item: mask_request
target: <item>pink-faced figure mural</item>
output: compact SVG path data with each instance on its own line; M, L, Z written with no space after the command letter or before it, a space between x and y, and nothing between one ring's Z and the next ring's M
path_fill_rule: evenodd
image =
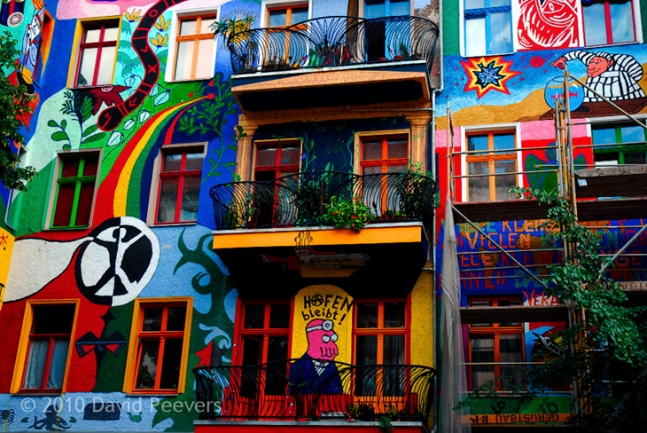
M336 343L338 336L334 331L334 324L331 320L313 319L306 326L306 334L308 341L308 348L305 354L290 366L290 386L292 394L310 394L314 393L335 394L341 394L343 390L337 367L333 361L339 353Z

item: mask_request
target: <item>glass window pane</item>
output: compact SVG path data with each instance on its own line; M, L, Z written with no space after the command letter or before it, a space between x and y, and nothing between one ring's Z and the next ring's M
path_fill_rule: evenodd
M144 309L144 316L142 328L143 331L160 331L162 322L163 311L163 307L149 307Z
M194 78L211 78L214 74L214 62L213 62L215 50L215 39L210 38L198 41L198 58Z
M307 20L308 18L308 9L309 8L306 7L302 8L293 8L292 11L291 24L294 24L302 22Z
M616 132L615 128L611 127L609 128L597 128L592 130L592 139L594 144L612 144L616 143L616 136L615 132Z
M256 165L261 167L266 166L272 166L276 165L276 158L277 148L266 148L264 149L258 149Z
M491 13L491 25L490 29L491 37L491 44L490 53L504 53L513 52L511 32L511 12L507 11L505 12Z
M213 30L211 30L211 26L215 23L216 19L215 17L212 17L208 18L202 18L201 22L200 31L201 34L213 33Z
M585 38L586 45L599 45L607 43L606 35L605 31L606 27L604 9L604 4L595 2L588 5L583 5L584 16Z
M383 364L397 365L404 364L404 354L405 350L404 343L404 335L384 335L384 343Z
M477 177L472 177L468 178L468 182L469 202L490 201L489 184L489 176L479 176ZM474 162L468 164L468 174L470 175L489 174L488 163L486 162Z
M290 308L289 304L271 304L270 309L270 328L289 328L290 312Z
M511 134L495 134L493 138L494 144L494 150L511 149L515 149L515 142L514 138L515 138L514 134L510 133ZM497 152L498 155L506 153L504 152Z
M77 210L76 217L74 223L77 226L85 226L89 225L90 221L90 217L94 193L94 182L84 182L81 186L78 203L77 204Z
M622 127L621 129L622 143L641 142L645 142L645 131L642 127L635 125L637 126L630 126Z
M59 188L56 200L56 207L54 217L53 226L60 227L68 226L70 225L76 185L74 184L70 184L66 185L59 185Z
M183 19L180 24L180 28L179 33L180 36L193 35L197 34L196 33L197 23L197 18L192 18L194 19Z
M267 362L270 362L287 359L288 351L288 336L270 336L268 340L268 347Z
M169 307L168 310L167 326L166 329L168 331L182 331L184 330L186 315L186 306L179 306L175 307Z
M468 151L488 151L488 135L474 135L472 136L468 136Z
M161 179L160 197L158 203L158 209L157 222L171 222L175 221L176 208L177 204L177 197L179 182L178 178Z
M620 164L620 154L617 152L606 152L602 153L596 152L594 155L595 166L597 167L610 166L614 166Z
M77 177L79 174L80 158L66 158L61 160L61 173L60 177Z
M163 172L181 171L182 154L166 154L164 157Z
M110 84L112 81L113 68L115 63L116 47L103 47L102 49L99 67L97 80L95 84L97 85L104 84Z
M621 3L609 2L610 9L613 43L632 42L635 40L634 31L632 5L632 1L626 1Z
M408 154L407 153L407 140L388 140L388 148L387 150L388 154L388 158L407 158Z
M405 302L384 302L384 328L405 328Z
M84 162L83 175L86 176L96 176L98 168L98 157L89 156L85 158L84 157Z
M489 7L495 7L510 6L511 4L510 0L489 0Z
M471 337L471 362L478 363L489 363L494 362L494 340L492 336L487 336L483 337ZM494 380L494 365L483 365L481 366L472 366L472 389L475 389L489 380Z
M183 339L170 339L166 338L165 343L163 357L162 370L160 380L160 389L177 389L179 381L180 373Z
M192 62L194 46L194 41L186 41L178 43L178 47L176 59L174 78L176 80L189 79L191 75Z
M643 165L647 164L647 154L644 152L638 152L634 153L624 153L624 164L635 165Z
M184 178L184 187L183 194L180 217L180 221L195 221L197 218L198 205L199 201L200 183L200 176L188 176Z
M485 0L465 0L464 6L466 11L467 10L484 8L485 6Z
M382 158L382 141L381 140L377 141L363 141L363 160L376 160Z
M75 309L75 305L32 305L33 315L32 334L69 334L72 330Z
M268 26L271 27L287 26L287 12L284 8L280 10L269 11L269 15Z
M364 10L364 18L377 18L386 16L385 0L366 0Z
M378 303L360 303L356 305L357 311L357 328L378 328Z
M135 388L140 389L150 389L154 388L156 379L159 350L159 340L150 340L141 342L141 353L139 358L136 382Z
M106 42L117 41L119 32L118 26L113 26L115 27L105 27L103 41Z
M254 329L263 328L264 324L265 306L262 304L249 304L245 306L244 328L249 329Z
M496 191L495 200L505 200L513 198L513 194L508 191L516 187L516 174L499 175L495 177ZM495 173L499 174L506 173L514 173L516 168L516 160L505 160L503 161L495 161Z
M268 340L268 346L267 363L270 363L267 368L267 378L265 386L265 395L286 395L287 387L288 384L286 379L288 367L287 363L277 362L278 361L286 360L288 356L288 336L270 336Z
M470 18L465 20L465 33L466 55L468 57L487 54L486 42L486 35L485 31L486 25L484 17L480 17L476 18Z
M79 69L77 78L76 83L80 86L92 85L94 82L94 74L97 61L98 48L87 48L82 51L81 56Z
M52 355L50 361L50 368L46 386L47 389L62 389L65 373L69 348L69 339L57 339L54 343Z
M283 147L281 154L281 165L293 165L299 163L300 155L298 147Z
M202 164L204 156L203 152L197 152L193 153L186 153L186 160L185 164L186 164L185 170L189 171L194 170L202 170Z
M84 42L87 43L95 43L100 41L101 28L97 28L95 29L86 29Z
M33 389L42 387L43 374L46 362L49 343L48 340L31 340L28 355L23 388Z
M410 14L411 12L409 0L390 0L390 7L389 16L405 16Z

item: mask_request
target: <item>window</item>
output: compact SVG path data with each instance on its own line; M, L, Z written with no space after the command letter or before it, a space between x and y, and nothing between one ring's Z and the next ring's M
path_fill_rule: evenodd
M202 16L178 17L177 31L175 40L176 44L175 63L173 76L172 80L185 80L208 79L213 76L215 64L215 43L212 26L216 20L216 14L211 14Z
M389 136L385 137L366 137L362 139L361 146L361 166L362 174L366 174L396 172L405 172L407 168L409 151L408 150L408 140L406 136Z
M73 332L76 314L77 301L31 301L27 305L23 322L22 336L17 355L12 386L12 392L29 392L33 393L44 392L64 392Z
M409 0L365 0L364 7L364 18L376 18L394 16L405 16L411 13Z
M286 27L304 21L308 19L308 4L298 4L296 5L272 8L268 7L267 14L267 27Z
M292 59L297 60L303 55L302 51L304 47L290 46L290 35L282 32L268 32L268 43L269 51L265 54L267 66L272 66L273 62L279 61L288 65L292 63ZM269 28L284 28L304 21L308 19L308 3L304 4L295 4L287 6L275 7L268 7L266 17L266 26Z
M508 53L513 52L512 35L512 20L510 0L464 0L464 40L466 57Z
M609 124L592 126L592 136L595 166L601 166L631 164L637 164L642 165L647 164L647 141L645 129L635 124L621 124L617 125Z
M467 136L467 149L469 153L466 158L468 170L468 200L472 202L503 200L508 198L509 190L517 186L516 169L517 164L515 146L515 132L494 132L492 133L475 133Z
M290 302L275 302L269 303L249 302L242 305L242 327L240 331L240 353L238 359L240 365L254 366L288 359L290 315ZM285 383L277 383L273 381L265 381L264 395L286 395ZM257 381L247 380L241 384L241 396L252 398L257 394ZM272 368L287 369L287 365L275 365L268 367L267 373L270 377Z
M472 324L468 325L469 339L469 382L471 390L475 390L487 381L496 381L496 386L499 390L502 384L501 380L518 385L522 382L523 376L524 345L523 341L524 329L523 323L517 322L515 323L484 323ZM499 307L522 306L521 298L510 297L508 298L479 298L469 299L468 308L481 307Z
M119 18L105 21L87 21L81 22L81 32L79 49L77 55L76 70L73 83L73 87L94 86L112 84L113 75L115 64L120 29L119 24Z
M71 153L69 154L59 154L58 168L53 215L51 221L51 228L83 228L89 226L95 190L96 179L98 171L99 153Z
M378 390L376 384L382 383L382 391L385 396L402 396L404 392L404 383L398 376L403 372L399 369L393 368L376 369L371 367L378 365L402 365L406 363L407 315L405 300L395 300L393 301L357 301L355 309L354 337L355 347L354 356L358 371L362 372L362 366L370 367L357 376L356 395L375 395Z
M185 377L188 355L188 347L192 308L192 300L188 298L168 299L163 300L147 299L136 299L127 370L127 378L124 391L135 393L180 393L184 391Z
M178 223L193 222L197 220L198 202L204 153L203 148L189 147L170 147L162 150L158 197L155 223L161 224L168 223Z
M300 150L300 141L294 140L282 140L281 142L257 143L256 153L255 174L255 180L260 181L270 181L291 173L295 173L299 171L299 167L301 155Z
M632 0L591 0L586 2L582 2L585 37L585 42L587 46L598 45L615 44L627 42L634 42L636 38L634 23L634 19L633 4Z

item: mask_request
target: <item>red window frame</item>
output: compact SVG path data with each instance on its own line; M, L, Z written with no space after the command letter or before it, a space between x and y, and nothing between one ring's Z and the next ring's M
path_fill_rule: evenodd
M117 56L117 47L119 39L119 34L114 41L104 41L106 28L115 28L119 30L119 20L110 20L108 21L92 21L83 23L83 29L80 41L74 84L75 87L84 87L111 84L111 82L105 83L98 82L98 77L101 66L102 52L105 47L115 47L115 61ZM89 84L79 84L79 77L82 59L84 50L92 48L97 48L97 52L92 80ZM88 30L95 30L100 29L99 41L95 42L84 42Z
M521 335L521 359L525 361L525 334L523 322L516 322L512 323L481 323L468 325L468 363L468 390L475 390L474 379L475 370L478 366L471 365L474 361L473 350L472 352L473 344L472 338L480 336L492 336L494 357L493 364L493 379L503 376L502 370L505 368L496 363L501 363L500 335ZM468 308L473 307L476 302L491 302L490 308L496 308L504 305L499 305L506 301L512 301L523 306L523 301L521 296L506 296L502 297L470 297L468 300ZM501 390L503 384L499 381L496 381L495 386L496 390Z
M75 153L67 155L60 155L55 200L52 213L51 228L84 228L89 226L96 189L96 178L99 172L99 153ZM75 174L70 171L70 163L75 161L79 164ZM65 189L66 193L61 190L69 186L74 190ZM69 192L73 193L71 198Z
M298 172L300 168L300 160L295 164L281 164L283 149L288 148L297 148L300 154L301 146L301 142L298 140L285 140L280 142L262 143L258 143L256 146L256 154L254 172L254 177L257 181L260 173L261 174L273 172L273 179L277 179L282 176ZM259 150L276 149L275 163L272 165L268 165L262 166L258 165L259 160L258 156Z
M261 351L261 357L258 361L258 365L268 363L269 337L280 337L285 336L288 340L288 349L287 347L288 358L291 351L291 340L292 306L290 301L254 301L240 301L238 306L239 316L236 322L236 329L238 345L238 350L235 354L235 361L236 365L243 365L245 352L245 337L258 336L263 339ZM273 305L282 305L288 308L290 314L287 328L283 327L271 327L271 313ZM263 323L261 327L251 328L246 328L246 314L248 314L248 306L259 305L264 307L263 319Z
M384 336L404 336L404 364L408 364L409 360L410 322L410 303L408 299L400 298L394 298L392 299L367 299L357 300L354 302L353 321L353 338L354 346L357 347L357 337L368 336L377 336L377 364L383 364L384 360ZM404 304L404 327L386 327L384 321L384 308L387 303L400 303ZM377 327L358 327L359 304L377 304ZM356 365L358 362L356 350L353 350L353 361Z
M186 316L189 314L187 302L152 303L140 304L139 322L137 329L137 352L134 367L134 372L132 379L132 393L140 393L173 394L178 392L178 388L166 388L162 388L160 383L163 375L165 346L167 339L181 340L182 344L181 357L184 352L185 339L186 335ZM137 385L142 357L143 343L148 341L159 341L158 360L156 367L155 382L153 388L138 388ZM162 308L162 320L159 331L144 331L143 327L147 309L152 309L154 308ZM169 309L175 307L185 307L185 322L182 330L167 330ZM181 381L181 377L178 377L178 387ZM185 374L181 370L178 375ZM180 357L180 367L182 360Z
M162 151L162 157L160 169L157 199L155 214L155 224L163 225L164 224L193 223L197 219L186 220L182 219L182 206L184 198L184 190L187 178L201 178L202 168L193 170L187 170L187 155L200 153L203 154L203 148L188 147L184 148L167 149ZM176 178L178 182L175 200L175 209L172 221L161 221L160 216L160 206L162 201L162 197L164 180L171 180ZM166 167L166 157L172 155L182 155L179 170L171 170L165 171Z
M67 341L69 345L74 327L74 321L76 313L76 304L70 304L61 303L51 304L39 304L31 304L32 312L32 316L29 335L28 336L29 344L26 352L25 365L20 387L20 392L31 392L42 393L62 392L65 385L64 378L60 388L48 388L47 385L51 371L54 348L56 341ZM71 310L72 316L70 319L70 328L69 332L47 332L39 333L35 332L37 317L37 311L42 308L47 308L56 309L57 308L73 307ZM34 341L41 341L46 339L48 342L47 352L40 386L37 388L26 388L25 383L29 375L30 356ZM70 354L68 349L66 364L66 370Z
M631 17L633 29L633 37L631 41L621 41L617 42L613 40L613 28L611 18L611 3L615 3L613 1L605 0L594 0L590 3L602 3L604 7L604 16L605 26L606 44L627 43L636 42L636 26L635 21L634 0L630 0L626 1L631 4ZM589 43L585 41L585 47ZM582 5L583 10L586 5ZM584 36L586 39L586 32ZM583 13L584 16L584 10Z
M410 143L407 135L399 134L397 135L375 136L366 136L361 138L360 155L360 166L363 175L366 168L371 167L381 167L381 173L388 173L392 167L403 167L405 170L408 164L410 148ZM388 151L388 145L390 140L407 141L406 157L389 158ZM380 159L365 159L365 147L367 142L381 141L382 146Z

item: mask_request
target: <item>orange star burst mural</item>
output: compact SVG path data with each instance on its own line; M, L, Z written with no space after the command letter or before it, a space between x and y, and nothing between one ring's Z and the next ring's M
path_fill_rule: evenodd
M509 70L512 65L512 61L506 61L499 57L482 57L478 58L470 59L466 62L460 62L468 77L468 81L465 87L465 92L472 90L476 90L479 99L491 90L495 90L503 93L510 94L506 84L506 82L515 76L520 75L521 72Z

